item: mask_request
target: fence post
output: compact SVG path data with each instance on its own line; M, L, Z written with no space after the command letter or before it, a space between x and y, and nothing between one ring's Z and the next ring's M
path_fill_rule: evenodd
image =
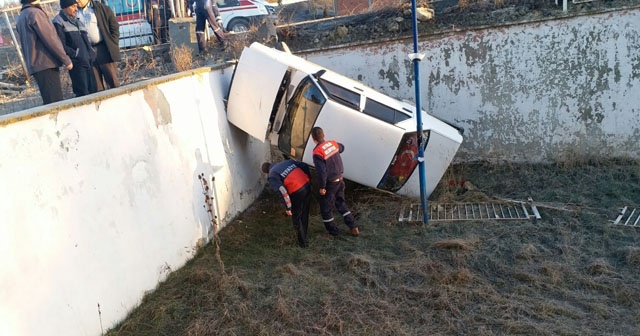
M18 42L7 13L7 11L3 12L6 24L9 28L9 29L13 43L20 59L23 69L24 72L26 76L26 82L27 86L30 86L30 76L28 72L27 68L22 52L20 45Z

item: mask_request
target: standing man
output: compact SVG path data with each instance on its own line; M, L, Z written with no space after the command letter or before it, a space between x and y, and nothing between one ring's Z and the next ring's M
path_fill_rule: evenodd
M307 237L309 210L311 197L310 176L309 168L305 163L288 159L272 165L267 162L262 164L262 172L268 175L268 181L273 190L280 193L283 202L285 206L285 211L288 216L292 216L292 223L297 235L298 245L303 248L307 248Z
M113 12L110 8L99 2L91 0L78 0L78 9L77 18L83 23L87 30L89 40L96 52L96 58L93 66L93 70L97 85L97 91L118 87L120 83L118 78L116 62L120 62L119 35L119 25Z
M151 24L156 44L167 43L169 40L168 28L169 20L171 17L171 10L168 1L170 0L146 0L147 12L147 21Z
M88 39L86 29L82 23L76 17L78 7L75 0L60 0L60 13L54 17L53 22L55 28L66 53L71 59L73 63L73 68L69 72L72 83L72 88L76 97L82 96L96 92L96 82L92 68L92 62L95 57L95 53Z
M350 234L354 236L359 236L359 230L354 217L346 206L345 195L345 183L342 176L344 169L341 154L344 150L344 145L333 140L325 141L325 136L322 128L318 127L314 127L311 131L312 138L316 146L313 152L313 159L318 179L320 198L321 215L326 229L331 235L336 236L339 234L339 229L336 225L333 215L334 208L342 215L344 223L350 228Z
M205 30L207 21L211 26L215 35L221 46L221 48L225 48L225 38L222 26L222 19L215 0L195 0L196 27L195 27L198 46L200 54L204 53L206 50Z
M22 6L20 15L17 21L16 26L19 36L21 48L25 59L28 73L34 77L38 86L43 101L43 105L63 100L62 88L60 77L59 67L64 66L67 70L71 70L73 66L71 59L67 56L61 42L58 38L55 28L47 15L40 6L40 0L21 0Z

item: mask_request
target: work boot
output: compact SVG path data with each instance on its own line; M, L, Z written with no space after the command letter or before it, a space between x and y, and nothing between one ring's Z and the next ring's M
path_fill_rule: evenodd
M350 231L349 231L352 236L357 236L359 235L359 231L358 227L353 227L355 228L351 228Z

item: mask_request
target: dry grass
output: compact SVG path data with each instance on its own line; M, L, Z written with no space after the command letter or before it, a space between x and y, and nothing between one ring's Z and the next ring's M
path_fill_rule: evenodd
M187 46L183 45L179 46L173 45L172 44L170 53L172 62L174 67L176 71L180 72L188 70L192 68L193 60L192 49Z
M637 321L640 317L640 230L609 225L619 206L640 206L640 165L636 162L616 162L575 164L569 170L557 165L506 165L482 163L451 166L448 176L471 183L476 189L467 190L445 178L431 200L464 201L466 193L484 194L484 198L532 199L556 206L541 208L542 220L522 222L499 222L483 221L418 225L396 222L398 211L408 200L353 184L348 185L348 201L358 218L362 234L358 237L344 236L334 239L324 233L317 204L313 203L308 249L298 249L289 219L283 213L275 194L268 191L249 209L220 232L221 252L225 273L215 259L215 247L206 245L187 266L173 273L108 335L498 335L638 335L640 331Z

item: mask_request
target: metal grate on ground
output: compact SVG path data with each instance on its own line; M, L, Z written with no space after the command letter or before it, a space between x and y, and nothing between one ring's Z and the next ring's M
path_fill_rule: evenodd
M531 202L496 202L474 203L430 203L428 206L428 218L429 222L450 222L480 220L525 220L540 219L541 217L535 205ZM420 204L411 204L402 209L398 218L399 222L422 222L423 218L423 212Z
M613 222L614 225L619 225L633 227L640 228L640 209L636 208L631 208L626 206L620 210L616 218Z

